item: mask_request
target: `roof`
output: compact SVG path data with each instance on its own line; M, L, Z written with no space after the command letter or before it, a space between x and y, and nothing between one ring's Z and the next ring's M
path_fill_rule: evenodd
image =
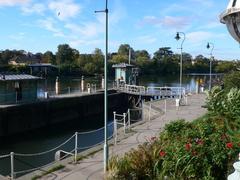
M0 75L0 81L9 81L24 80L36 80L41 79L41 78L34 76L26 74L18 74L14 75Z
M36 64L31 64L28 66L33 67L51 67L56 68L58 67L49 63L34 63Z
M116 68L124 68L135 67L133 65L124 63L119 63L121 64L115 64L111 67Z

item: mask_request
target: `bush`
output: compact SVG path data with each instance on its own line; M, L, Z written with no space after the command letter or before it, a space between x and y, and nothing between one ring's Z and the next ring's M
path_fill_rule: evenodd
M153 137L146 143L128 153L122 158L113 158L111 161L109 179L163 179L168 177L170 179L204 179L208 180L211 179L218 180L226 178L233 161L235 160L240 149L238 145L239 141L233 141L232 136L229 135L227 130L225 127L224 118L220 118L215 116L206 116L192 123L189 123L182 120L171 123L165 127L165 130L157 138Z

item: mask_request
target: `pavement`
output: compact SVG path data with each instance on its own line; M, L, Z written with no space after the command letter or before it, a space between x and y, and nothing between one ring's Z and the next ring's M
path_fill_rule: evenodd
M178 108L176 108L176 104L174 99L163 100L146 103L144 113L144 123L137 125L131 129L133 130L121 137L122 141L121 139L116 145L109 146L109 151L110 157L118 155L118 156L122 156L133 148L137 148L138 145L143 143L147 141L152 137L157 136L163 129L165 125L172 121L183 119L187 121L191 121L202 116L207 113L207 109L206 109L201 106L205 105L206 94L194 94L189 96L188 95L187 105L181 106ZM104 179L103 164L103 151L101 150L87 158L80 161L76 164L71 164L67 163L65 168L45 176L40 179L43 180L100 180ZM151 105L151 112L149 113L150 103ZM165 103L166 105L166 113L165 110Z

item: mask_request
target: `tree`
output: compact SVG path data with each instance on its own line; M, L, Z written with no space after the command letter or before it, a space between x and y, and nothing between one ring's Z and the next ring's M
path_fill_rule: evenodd
M94 65L95 63L96 69L96 73L100 73L99 74L103 73L104 67L104 55L102 51L100 50L102 49L96 48L93 53L92 58Z
M50 51L48 51L44 53L42 58L42 62L45 63L57 64L56 63L56 58L52 52Z
M69 65L74 63L75 54L73 49L67 44L63 44L58 46L58 50L56 54L56 61L58 65L68 64Z
M154 55L153 59L156 61L160 61L164 59L164 58L168 58L173 56L173 52L170 47L161 47L163 48L159 48L159 50L154 53Z

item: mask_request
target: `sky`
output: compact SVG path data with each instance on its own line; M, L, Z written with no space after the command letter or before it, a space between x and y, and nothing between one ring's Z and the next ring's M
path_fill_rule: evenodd
M174 52L179 53L182 40L176 41L174 38L177 31L186 33L186 39L183 44L183 51L191 54L194 56L201 54L205 56L210 56L210 50L206 48L208 42L214 43L213 55L218 59L226 59L231 60L236 59L240 59L240 46L229 34L225 25L219 22L219 16L226 8L229 0L162 0L109 0L109 52L116 52L120 44L129 44L135 50L141 50L145 49L151 54L161 47L171 47ZM29 51L34 53L41 52L43 53L49 50L55 53L59 44L67 44L83 53L92 53L96 47L104 51L105 45L105 13L94 13L95 10L104 10L105 6L105 0L0 0L0 19L1 23L0 30L0 50L13 49Z

